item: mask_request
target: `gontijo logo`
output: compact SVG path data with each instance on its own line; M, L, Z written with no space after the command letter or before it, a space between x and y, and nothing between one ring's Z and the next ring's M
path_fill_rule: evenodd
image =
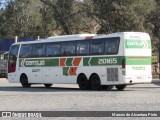
M21 62L20 66L22 67L33 66L44 66L45 64L45 60L28 60L22 59Z
M125 48L144 48L142 49L150 48L149 45L150 47L149 43L149 40L137 40L129 39L124 40L126 41L125 44Z
M139 41L127 41L127 46L143 46L143 42Z

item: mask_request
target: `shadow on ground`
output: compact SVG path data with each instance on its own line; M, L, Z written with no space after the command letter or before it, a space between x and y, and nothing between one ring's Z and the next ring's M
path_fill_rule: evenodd
M160 80L159 79L157 80L152 80L152 82L150 83L160 86Z
M53 86L49 88L45 88L44 86L39 86L33 85L32 87L28 88L24 88L20 86L0 86L0 91L6 91L21 92L109 92L107 91L112 92L117 92L115 91L119 92L134 91L139 91L141 89L160 89L160 80L153 80L152 83L153 84L158 86L139 86L129 85L122 91L118 91L115 87L111 90L97 90L99 91L95 90L80 90L79 88L75 88L61 87L54 87L54 84Z
M124 89L123 91L119 91L115 88L114 88L111 90L81 90L78 88L72 88L58 87L52 87L48 88L42 87L36 87L38 86L34 87L35 86L28 88L18 87L14 86L16 87L13 86L9 87L4 86L0 86L0 91L12 91L16 92L14 91L19 92L105 92L110 91L117 92L115 91L120 92L131 91L135 91L134 90L130 90Z

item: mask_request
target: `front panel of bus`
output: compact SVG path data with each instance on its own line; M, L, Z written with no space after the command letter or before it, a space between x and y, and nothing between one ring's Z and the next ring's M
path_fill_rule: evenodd
M125 78L124 78L126 83L142 83L151 82L152 78L151 67L151 43L149 35L146 33L125 33L124 37L125 57Z

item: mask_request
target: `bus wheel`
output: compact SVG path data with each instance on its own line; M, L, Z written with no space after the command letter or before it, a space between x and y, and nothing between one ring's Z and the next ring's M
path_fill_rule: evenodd
M44 84L45 87L48 88L52 86L54 84Z
M86 76L87 75L82 74L80 75L79 75L77 79L79 87L81 90L85 90L90 89L90 83Z
M28 79L26 75L21 75L20 80L20 81L22 85L22 86L27 88L31 86L32 85L28 83Z
M115 86L109 85L102 85L102 89L105 90L110 90Z
M95 74L91 76L91 84L92 90L100 90L101 88L101 84L100 79L98 75Z
M125 89L126 85L119 85L115 86L119 91L121 91Z

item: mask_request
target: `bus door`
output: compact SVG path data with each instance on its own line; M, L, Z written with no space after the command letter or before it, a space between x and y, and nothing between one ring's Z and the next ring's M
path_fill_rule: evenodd
M10 50L9 53L8 68L8 77L10 81L11 79L11 82L15 82L19 80L18 78L17 71L17 63L18 65L17 61L19 46L20 45L12 45Z

